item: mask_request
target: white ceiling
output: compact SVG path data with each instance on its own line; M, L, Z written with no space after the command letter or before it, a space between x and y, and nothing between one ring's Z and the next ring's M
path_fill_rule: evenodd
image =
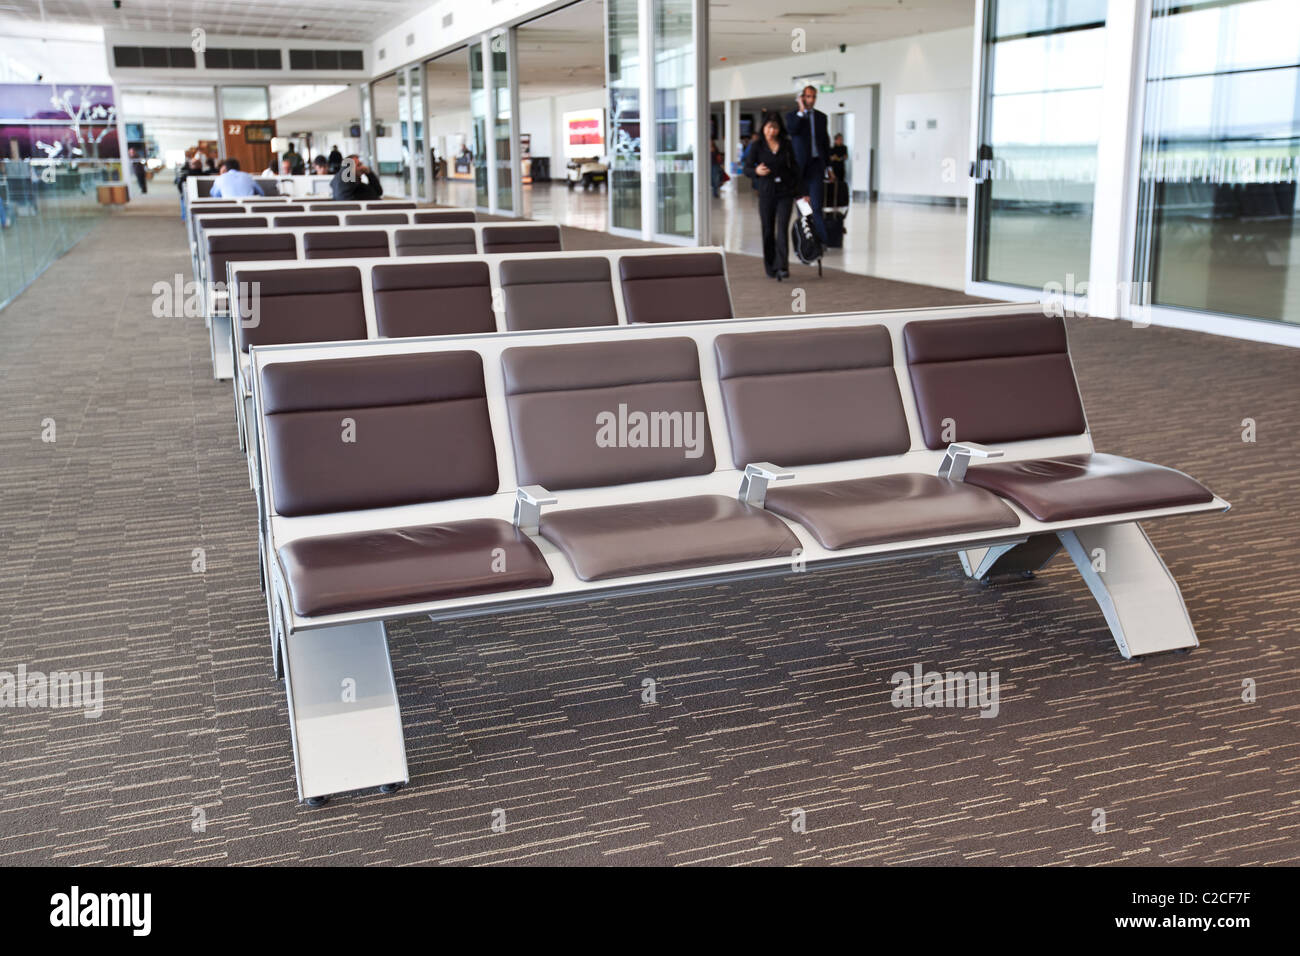
M0 0L0 13L36 22L89 24L125 30L189 33L198 26L209 34L251 37L266 37L367 42L386 29L432 5L433 0L122 0L121 9L113 9L112 0Z

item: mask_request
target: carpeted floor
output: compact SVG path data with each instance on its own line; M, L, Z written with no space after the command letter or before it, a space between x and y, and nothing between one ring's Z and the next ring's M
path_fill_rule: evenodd
M1097 447L1184 468L1235 504L1229 514L1169 520L1147 528L1181 586L1203 646L1191 654L1123 662L1088 591L1062 557L1033 582L987 589L966 581L955 558L930 559L437 626L422 620L389 625L413 780L398 794L343 797L316 811L297 805L283 686L273 681L256 561L255 510L236 442L229 385L211 380L203 321L153 318L152 285L189 271L180 222L167 209L115 214L0 314L0 669L103 671L107 701L98 720L74 710L0 709L0 863L1020 864L1256 864L1300 861L1300 677L1296 451L1300 406L1300 352L1189 333L1093 320L1070 321L1074 355ZM920 662L926 669L997 670L1002 684L1000 714L892 708L890 675ZM964 299L948 291L833 273L819 281L801 272L810 311L947 303ZM786 311L791 289L763 279L756 260L727 257L740 313ZM641 681L651 676L660 688L656 705L641 703ZM1243 418L1257 422L1258 441L1241 441ZM608 237L567 233L570 248ZM806 812L806 833L791 828L794 810ZM206 571L192 571L195 548L204 549ZM55 442L41 441L47 418L55 420ZM1242 702L1243 681L1254 682L1255 702Z

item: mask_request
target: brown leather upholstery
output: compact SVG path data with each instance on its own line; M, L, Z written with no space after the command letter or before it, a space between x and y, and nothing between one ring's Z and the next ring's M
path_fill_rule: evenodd
M499 273L504 298L506 327L511 331L617 325L618 321L609 263L604 257L502 260Z
M473 229L419 228L394 230L394 256L477 255L477 247Z
M215 179L204 178L196 179L196 193L198 198L204 198L210 196L212 186Z
M482 231L483 253L548 252L557 252L562 251L559 225L545 224L543 225L505 225L485 227Z
M240 320L234 323L240 349L245 352L252 345L355 340L367 338L360 270L353 265L317 269L279 269L249 273L239 278Z
M390 337L480 333L496 331L488 265L483 262L465 263L415 263L395 265L376 265L372 272L372 284L378 335Z
M1042 459L971 466L966 473L965 481L1008 498L1041 521L1058 521L1211 502L1213 494L1190 476L1170 468L1107 454L1081 454L1052 459Z
M409 214L401 212L358 212L360 213L345 214L344 218L346 226L376 226L380 225L409 224Z
M196 226L201 231L232 228L266 228L268 224L266 217L246 215L242 216L204 215L196 218Z
M354 202L327 201L323 202L310 203L308 206L308 211L315 212L329 212L338 213L354 211L360 211L362 207L360 203Z
M765 508L805 526L825 548L836 550L906 540L1018 526L1020 518L996 496L967 484L924 474L909 473L831 482L769 485Z
M619 263L626 315L629 323L650 323L724 319L734 317L722 257L716 253L691 253L623 257Z
M566 554L579 578L588 581L678 569L774 558L790 558L800 542L778 518L726 496L706 495L594 508L543 511L540 533Z
M234 203L207 203L199 204L195 203L192 209L192 214L198 216L213 213L221 213L227 215L247 214L247 209L244 204Z
M990 444L1076 434L1086 431L1083 409L1068 354L1064 324L1061 318L1032 314L911 322L904 326L904 342L922 433L928 448L945 448L949 439ZM945 436L945 418L953 421L954 429Z
M739 469L752 462L772 462L784 467L903 454L910 448L910 436L893 365L891 338L886 327L876 326L839 329L829 328L719 335L715 340L720 382L733 450L733 464Z
M251 203L247 205L251 211L263 214L288 213L298 213L305 212L305 206L299 204L295 204L276 202L278 203Z
M386 210L413 210L418 208L417 203L413 202L390 200L381 200L379 201L370 201L368 208L373 211L379 209Z
M265 196L280 196L279 187L278 179L264 177L256 178L255 176L255 181L262 189Z
M339 216L331 214L300 214L274 217L273 225L277 228L310 227L325 226L340 226Z
M476 214L470 210L426 210L414 212L413 221L418 224L472 223L476 221Z
M508 348L501 355L519 485L540 484L552 490L603 486L710 473L715 462L702 392L696 346L689 337ZM638 430L635 423L643 416L647 422Z
M553 576L534 543L505 520L476 519L429 525L299 539L278 549L294 611L302 617L405 605L549 585Z
M207 276L209 282L224 284L227 280L227 263L237 261L276 260L292 260L297 258L296 242L293 234L261 232L255 231L228 235L210 235L206 236L207 256Z
M375 356L270 364L261 372L261 391L272 498L277 513L290 516L374 508L494 494L498 489L497 465L480 359L476 352L455 352ZM484 552L482 564L487 565L491 558ZM345 441L350 422L352 441Z
M390 253L387 233L381 230L345 230L337 232L308 232L303 235L304 259L388 257Z

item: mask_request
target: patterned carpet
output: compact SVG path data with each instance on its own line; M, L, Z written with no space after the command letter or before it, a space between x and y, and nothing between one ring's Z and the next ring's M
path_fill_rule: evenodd
M398 794L342 797L315 811L297 805L284 690L273 678L256 566L255 511L235 439L230 386L211 380L203 321L153 318L151 285L189 270L179 220L144 208L112 216L0 315L0 669L103 671L105 712L88 720L78 710L0 709L0 861L7 864L316 863L371 864L1250 864L1300 862L1300 679L1296 440L1300 413L1300 352L1164 329L1072 319L1073 350L1097 447L1186 469L1235 505L1229 514L1168 520L1147 529L1181 586L1203 646L1192 653L1125 663L1081 581L1062 557L1035 581L987 589L966 581L955 558L930 559L436 626L422 620L389 625L413 780ZM1003 698L995 720L970 711L894 709L889 675L918 663L927 669L998 670ZM960 302L954 292L830 273L808 281L810 310ZM728 257L741 312L788 310L789 288L760 280L755 260ZM641 703L643 678L658 681L658 703ZM1241 441L1242 419L1257 421L1258 442ZM193 572L194 548L206 552L206 571ZM506 832L493 832L493 811L505 810ZM795 809L805 811L806 833L791 828ZM57 440L40 440L51 417ZM1241 701L1248 678L1258 699Z

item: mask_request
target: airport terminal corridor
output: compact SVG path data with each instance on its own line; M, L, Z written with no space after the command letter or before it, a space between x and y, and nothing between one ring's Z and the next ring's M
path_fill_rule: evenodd
M1098 448L1185 468L1234 503L1227 515L1178 517L1149 525L1149 535L1178 581L1203 642L1194 652L1123 661L1101 614L1067 560L1059 558L1034 580L988 588L966 578L951 555L438 624L416 619L389 623L389 639L406 732L411 785L395 794L342 796L317 811L295 803L285 694L272 675L265 607L257 588L257 514L231 416L231 384L212 380L203 318L154 317L154 286L188 274L184 232L174 196L150 197L109 215L0 314L0 441L6 451L0 514L0 651L32 668L103 671L105 712L95 721L74 710L8 709L0 738L0 852L9 864L802 864L1296 864L1296 698L1300 689L1294 431L1300 412L1300 354L1277 346L1098 319L1068 318L1072 353ZM738 315L788 311L790 284L808 288L810 311L914 307L970 301L953 291L832 272L772 284L752 256L727 255ZM960 710L918 710L901 719L890 703L890 675L900 669L960 667L973 654L1001 673L1000 719ZM598 234L565 229L566 249L588 248ZM1100 805L1110 818L1104 839L1088 826ZM806 811L807 833L791 833L790 813ZM1243 418L1257 422L1257 441L1242 442ZM653 705L640 699L645 677L659 688ZM500 810L511 823L503 834L486 824ZM1254 683L1255 703L1242 704L1244 680Z

